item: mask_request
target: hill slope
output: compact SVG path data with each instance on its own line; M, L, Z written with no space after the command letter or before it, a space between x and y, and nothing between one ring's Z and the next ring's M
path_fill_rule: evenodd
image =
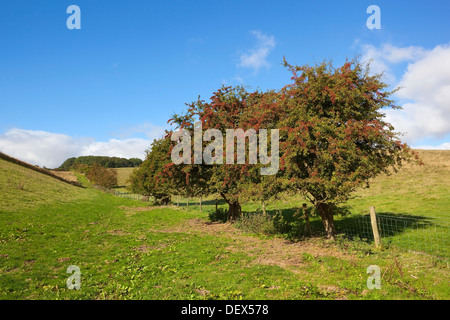
M390 212L441 218L450 218L450 194L448 191L450 187L450 150L417 150L424 165L410 164L406 165L396 173L389 175L381 175L371 181L370 188L366 189L362 189L357 192L355 199L350 200L348 204L354 209L353 212L363 211L367 212L369 206L376 206L378 210Z
M12 162L0 158L0 192L2 199L0 203L0 211L15 211L45 204L56 203L64 203L76 200L90 197L89 190L74 186L53 177Z

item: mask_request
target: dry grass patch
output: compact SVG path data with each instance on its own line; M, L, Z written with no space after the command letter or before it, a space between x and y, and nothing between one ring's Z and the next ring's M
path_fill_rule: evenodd
M78 180L74 173L70 171L59 171L51 170L51 174L52 173L57 176L67 181L72 182L78 182Z
M157 230L148 230L152 232L171 233L204 233L224 238L233 239L233 244L226 249L232 253L243 252L254 258L251 264L272 265L288 269L295 272L291 267L298 267L305 264L303 260L304 254L309 254L316 258L329 256L341 259L349 260L353 260L355 257L349 253L344 252L335 245L331 243L327 243L322 239L312 238L298 242L294 242L279 238L264 239L249 235L243 231L236 228L231 223L209 222L197 218L188 220L184 224L173 227Z

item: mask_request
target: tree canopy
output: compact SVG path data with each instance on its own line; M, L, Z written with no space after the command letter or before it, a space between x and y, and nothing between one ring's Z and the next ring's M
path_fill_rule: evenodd
M165 166L171 162L169 151L170 145L170 141L167 137L154 140L149 150L146 150L146 158L140 166L134 170L130 176L129 180L131 184L131 189L133 192L151 196L155 196L156 200L166 205L170 199L173 189L174 181L169 179L164 181L160 175L163 171Z
M390 168L396 169L405 161L417 156L407 145L401 142L392 125L386 122L383 110L390 108L399 108L390 97L396 91L386 91L387 85L381 81L381 75L371 75L368 65L364 66L355 59L336 69L327 61L314 66L292 66L285 62L286 66L291 70L293 83L286 86L280 91L280 101L275 111L281 116L278 125L281 131L280 162L285 178L289 180L289 185L310 199L320 213L328 238L334 238L335 232L333 217L333 207L337 204L346 201L357 188L369 184L370 179L382 173L389 173Z
M152 150L134 177L149 190L163 190L168 194L220 194L229 205L229 220L238 219L241 212L241 203L247 199L258 200L264 203L284 191L302 194L311 201L321 216L327 237L333 239L335 235L333 214L337 205L346 201L357 188L368 186L370 179L382 173L389 173L391 169L395 170L406 161L417 159L417 155L399 139L399 135L385 118L384 110L399 108L391 98L395 91L387 91L388 86L381 81L381 75L372 75L368 66L354 59L337 68L327 61L313 66L293 66L284 61L284 65L292 72L291 83L278 90L248 92L243 86L227 87L223 86L212 95L208 102L199 99L188 105L188 110L182 114L176 114L168 121L190 136L198 132L202 133L200 138L189 139L189 151L184 162L176 164L169 157L179 140L170 138L174 131L152 146ZM252 154L245 148L245 161L240 164L234 139L223 138L232 129L245 137L252 129L256 136L257 149L259 156L264 148L261 142L265 132L278 129L280 141L269 140L265 147L279 143L279 150L270 156L279 158L279 171L272 175L263 176L260 169L268 164L251 162ZM137 176L140 169L145 167L150 174ZM209 155L211 162L206 163L197 159ZM209 136L203 136L206 130L216 130ZM195 147L201 146L200 156ZM232 146L233 153L228 154L228 149ZM248 143L252 140L249 134Z
M97 163L103 167L108 168L133 167L138 167L142 162L142 160L138 158L131 158L129 159L117 157L99 156L81 156L79 157L73 157L66 159L63 164L57 169L63 171L69 171L75 166L79 164L88 165L90 166Z

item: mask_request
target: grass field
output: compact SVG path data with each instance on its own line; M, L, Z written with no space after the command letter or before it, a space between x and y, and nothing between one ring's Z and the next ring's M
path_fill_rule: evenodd
M0 159L0 299L450 299L448 264L440 259L391 247L383 250L375 250L372 244L357 240L351 241L341 237L334 243L326 242L320 237L295 242L287 240L283 235L266 235L249 232L234 225L208 222L208 212L214 208L213 197L203 203L203 212L192 200L188 210L184 207L153 207L143 202L116 197L92 188L79 176L85 188L76 187ZM431 153L423 152L426 167L409 167L397 174L375 180L370 190L363 190L348 203L353 216L365 213L370 205L376 206L378 213L407 214L441 219L449 217L448 172L450 167L449 152ZM368 276L366 270L369 265L379 265L382 274L381 289L368 290L366 283ZM77 265L81 271L81 290L69 290L66 286L69 265ZM302 199L290 198L268 204L269 213L279 210L287 211L302 204ZM244 205L244 210L251 212L259 209L259 204Z
M121 187L125 187L129 185L128 179L130 175L135 168L116 168L118 182L118 186Z

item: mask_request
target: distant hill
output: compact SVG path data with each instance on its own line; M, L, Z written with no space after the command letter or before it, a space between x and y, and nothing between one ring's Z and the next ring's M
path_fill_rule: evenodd
M72 157L66 160L57 170L65 171L69 171L74 166L78 164L89 165L93 165L95 162L106 168L115 168L138 167L142 162L142 160L137 158L131 158L129 159L117 157L99 156L82 156L78 157Z

